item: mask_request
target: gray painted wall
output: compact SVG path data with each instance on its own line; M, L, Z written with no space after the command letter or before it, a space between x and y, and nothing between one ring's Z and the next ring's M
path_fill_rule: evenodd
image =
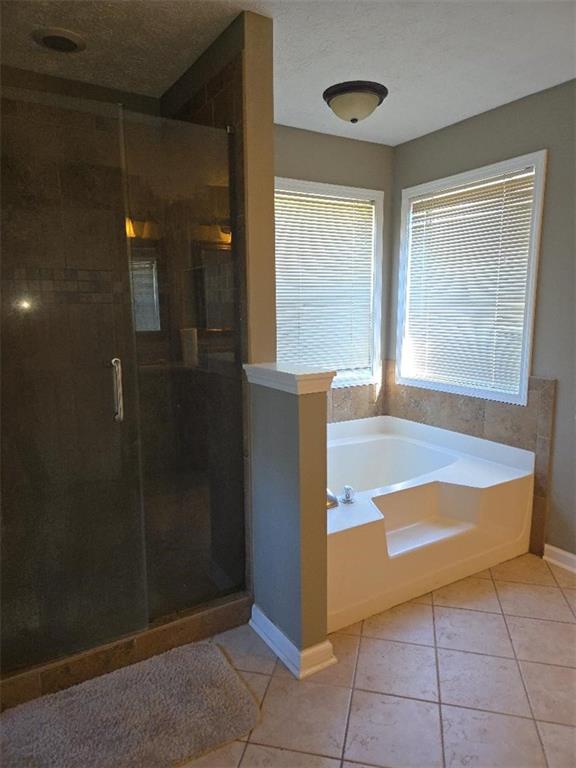
M496 162L544 148L548 149L548 164L538 286L532 368L532 375L558 379L557 402L552 454L552 481L547 543L576 553L576 511L575 474L576 464L575 381L576 347L575 298L575 114L576 80L511 103L396 147L394 153L393 267L388 315L389 319L388 345L389 357L395 358L396 288L400 229L401 192L403 188Z
M275 625L300 649L325 641L326 625L326 525L325 502L326 474L326 393L318 393L299 396L253 384L250 388L251 399L252 552L253 589L256 604Z

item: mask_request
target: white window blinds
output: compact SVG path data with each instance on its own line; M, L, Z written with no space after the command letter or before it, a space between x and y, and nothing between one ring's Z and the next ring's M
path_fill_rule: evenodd
M131 260L131 270L133 301L133 309L135 330L139 332L160 331L160 321L158 287L157 280L157 264L155 258L136 257Z
M372 377L374 360L374 315L375 201L334 194L329 195L277 188L275 198L276 234L277 350L278 361L337 370L339 381Z
M442 187L428 193L404 196L405 243L401 283L399 372L401 382L479 396L514 403L526 403L535 262L534 228L536 180L536 165L524 165L493 176L488 174L463 185Z

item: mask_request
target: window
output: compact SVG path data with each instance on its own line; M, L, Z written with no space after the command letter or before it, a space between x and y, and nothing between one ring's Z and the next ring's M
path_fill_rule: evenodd
M402 201L402 238L399 289L397 354L397 382L404 384L525 405L527 400L539 238L542 209L546 151L537 153L404 190Z
M157 260L153 257L138 256L131 258L131 272L135 330L141 332L159 331L161 329L160 322L159 301L157 275Z
M275 198L276 236L277 356L279 362L338 371L333 386L346 386L374 381L380 374L380 329L382 212L383 192L282 179L277 179Z

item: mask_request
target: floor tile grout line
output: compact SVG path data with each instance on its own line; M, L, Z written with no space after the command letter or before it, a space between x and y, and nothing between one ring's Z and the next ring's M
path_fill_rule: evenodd
M355 687L362 642L362 634L364 627L364 620L361 620L360 633L356 655L352 679L352 685L350 691L347 716L345 725L341 756L341 764L343 764L345 757L346 746L351 715L352 704L354 696Z
M565 589L568 588L562 585L556 576L549 563L545 562L558 588L559 588L563 598L569 609L576 618L576 608L572 606L572 605L565 595Z
M451 651L506 660L512 661L516 659L513 646L511 656L506 656L499 654L472 650L464 648L449 647L436 643L436 645L418 643L411 641L380 637L362 635L362 639L386 642L412 646L419 648L437 648L438 650ZM552 663L518 658L518 661L522 661L569 669L576 669L576 663L573 665ZM550 623L561 624L565 626L573 626L573 624L566 622L555 622L551 621ZM434 633L435 631L435 616L433 613ZM504 615L498 614L491 614L497 616L504 617ZM529 618L514 616L510 618ZM547 620L537 619L537 621L549 621ZM337 687L350 687L340 685ZM509 632L507 632L509 638Z
M561 584L552 567L550 563L542 557L543 562L545 562L551 575L559 589L564 593L564 590L569 589L575 589L576 585L572 587ZM574 576L576 576L574 572L566 569L561 566L556 565L555 567L561 570L564 570Z
M536 723L534 712L520 663L518 659L512 636L508 624L506 615L503 610L503 608L498 591L496 581L493 577L491 570L490 572L492 576L493 586L503 614L505 626L507 631L514 655L514 657L528 705L532 718L537 736L547 768L549 768L548 758L544 746L540 732Z
M552 619L548 617L527 616L504 611L498 588L498 585L503 583L510 584L517 582L502 582L501 580L493 579L493 583L501 609L503 615L513 618L524 618L545 621L553 621L564 624L574 624L575 620L569 621L558 619ZM548 588L558 590L566 603L568 603L568 609L570 614L573 614L571 607L566 599L561 588L554 586ZM543 586L541 585L525 585L528 586Z
M262 712L265 699L273 679L274 673L277 667L279 662L277 657L272 671L273 672L269 674L269 678L265 689L259 707L260 711ZM250 730L245 742L246 746L243 752L240 762L236 768L240 768L242 762L248 745L251 741L252 734L254 730L254 728ZM257 673L251 672L251 674L265 674L263 673Z
M250 744L246 746L255 746L273 749L280 751L294 752L294 753L330 759L336 761L340 761L339 757L325 753L317 752L312 752L292 747L285 747L263 742L256 742L250 742Z
M494 611L488 611L476 608L471 608L460 606L437 604L436 608L470 612L484 615L485 614L496 616L499 616L505 613L504 610L498 612ZM544 621L565 624L570 624L574 622L569 621L531 616L525 616L517 614L508 613L504 614L514 618L524 618L536 621Z
M551 621L563 624L572 624L576 623L575 621L568 621L560 619L554 619L510 613L505 613L501 607L499 611L492 611L476 608L467 608L467 607L438 603L437 608L446 608L458 610L499 616L504 614L510 617L517 618L523 618L544 621ZM541 586L543 585L525 584L525 586ZM516 584L519 582L504 582L511 584ZM370 635L362 634L363 637L370 637ZM556 587L550 587L554 589L563 589ZM341 631L337 631L330 634L336 634ZM388 609L386 609L380 613L385 613ZM500 579L497 583L503 583ZM484 581L488 581L488 579L483 579Z
M371 691L367 689L357 688L356 684L361 644L363 639L387 640L393 642L421 647L431 647L424 644L395 639L370 637L364 634L364 622L361 622L360 634L340 633L347 636L358 638L358 647L356 653L351 691L348 706L347 718L341 757L297 750L292 751L313 755L317 754L322 757L328 757L336 761L340 760L341 768L345 759L345 752L351 714L352 698L355 690L365 691L372 694L438 704L441 718L443 705L466 710L484 712L505 717L513 717L524 720L530 720L536 724L539 740L545 760L547 759L542 740L538 723L555 725L560 727L571 728L569 724L544 719L536 720L523 676L519 661L508 626L507 617L516 618L516 614L506 614L502 609L500 614L484 611L478 611L452 606L436 606L432 598L431 604L432 608L437 668L437 678L439 674L439 669L437 649L457 651L479 655L510 660L510 657L505 657L473 651L454 649L445 649L437 644L435 608L452 608L456 610L471 610L479 614L502 615L504 619L517 667L518 667L530 710L531 716L526 716L484 709L441 701L441 691L438 678L438 702L431 702L430 700L379 691ZM276 745L262 744L248 740L244 744L238 768L244 759L248 745L253 744L269 747L280 750L285 748ZM278 666L278 662L276 659L272 673L257 673L267 675L268 681L262 699L263 704ZM546 619L529 616L517 617L529 620L542 621L553 624L573 624L573 622L564 622L553 619ZM571 668L565 665L549 664L545 662L536 661L528 663L565 668ZM491 577L491 581L496 591L498 602L501 607L500 598L496 588L495 578ZM441 735L443 739L443 724L441 719ZM383 767L373 763L374 768L383 768ZM255 672L252 670L242 670L248 672ZM562 586L557 587L563 592ZM356 763L355 759L348 762ZM359 764L371 765L365 762ZM541 586L533 584L529 586Z
M435 611L434 592L432 592L431 597L433 632L436 670L436 675L438 694L438 707L440 727L440 733L442 756L442 765L446 768L446 759L444 737L444 732L442 708L442 694L440 680L440 670L438 650Z
M319 754L319 756L326 757L340 762L341 768L344 762L348 760L345 755L351 717L352 702L355 691L365 691L372 694L438 704L439 710L444 766L445 758L443 739L444 735L442 715L442 706L447 706L466 710L484 712L505 717L513 717L534 722L555 725L559 727L571 728L570 724L552 720L536 719L520 663L521 661L542 666L571 669L569 665L552 664L542 661L532 661L527 659L519 660L508 625L508 618L517 618L554 624L574 625L574 621L564 621L556 619L505 613L498 590L499 583L520 584L532 587L547 587L559 590L568 605L571 614L574 612L564 593L564 589L552 573L556 586L543 585L530 582L512 582L495 578L489 568L490 578L484 579L491 582L495 590L500 612L446 605L437 605L432 593L430 603L421 603L421 605L430 605L432 611L438 692L438 701L360 688L356 686L359 664L360 652L363 639L385 641L418 647L432 647L425 644L395 638L377 637L365 634L365 622L361 620L359 634L340 631L333 633L358 638L358 645L355 655L353 675L349 698L342 750L340 758L331 755ZM447 648L438 645L438 638L436 624L436 613L438 608L460 611L470 611L478 614L499 615L503 617L513 653L513 658L518 669L531 715L527 716L492 710L443 702L439 677L440 672L438 650L444 650L503 659L512 661L511 657L456 648ZM246 669L241 671L257 674L265 674L268 679L262 698L262 707L280 662L276 659L271 673ZM244 744L238 767L243 763L248 746L260 743L251 741L251 731ZM539 728L536 724L540 746L547 762L547 758ZM286 749L276 745L260 744L277 749ZM301 750L293 750L305 754L317 754ZM406 601L403 606L413 601Z
M443 701L441 706L448 707L454 707L457 709L468 709L472 712L484 712L489 715L501 715L505 717L516 717L522 720L537 721L532 715L519 715L514 712L506 712L496 709L487 709L483 707L475 707L465 704L455 704L449 701ZM385 691L375 691L369 688L355 688L354 690L363 693L370 693L376 696L387 696L394 699L408 699L408 701L420 701L425 704L438 704L439 702L432 699L423 699L399 693L388 693ZM550 725L564 725L570 728L576 727L566 723L560 723L555 720L544 720L541 718L536 722L545 723L550 723ZM514 661L514 659L509 659L509 661Z
M241 766L249 744L249 742L247 739L245 743L244 741L244 747L241 754L240 759L237 765L237 768L241 768Z
M480 712L508 717L512 717L532 722L537 720L530 715L524 715L498 710L489 709L445 701L441 704L444 706L468 710L474 712ZM392 698L397 698L425 703L438 705L439 701L408 696L404 694L390 693L357 687L353 690L380 696L384 696ZM544 722L555 725L563 725L569 727L575 727L568 724L550 720L539 719L538 722Z
M300 749L281 747L274 745L258 742L253 742L249 745L282 751L293 752L300 755L305 755L333 760L334 761L340 761L340 758L329 755L325 753L309 752ZM359 766L367 766L367 768L388 768L380 764L373 763L346 758L345 761Z
M571 602L568 599L565 593L567 589L571 589L570 588L564 587L560 587L560 590L566 603L567 603L569 608L572 612L575 618L576 618L576 604L573 606Z
M480 712L499 716L508 717L531 722L560 726L575 730L574 727L567 724L543 719L537 720L531 717L483 709L444 702L441 706L445 706L472 712ZM342 759L325 753L307 751L291 747L282 747L264 742L257 741L245 742L245 747L252 746L256 746L291 752L330 759L337 761ZM371 768L385 768L384 766L377 764L364 761L366 760L359 761L349 758L344 758L341 760L360 765L365 765ZM438 704L438 702L430 702L426 700L416 699L409 697L393 695L400 698ZM376 693L362 689L354 689L370 693ZM393 694L380 694L383 695L391 695Z

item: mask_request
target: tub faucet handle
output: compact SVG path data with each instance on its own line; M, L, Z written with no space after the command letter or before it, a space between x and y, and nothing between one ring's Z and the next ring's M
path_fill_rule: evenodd
M354 491L353 487L349 485L345 485L343 489L344 493L342 499L341 499L343 503L350 504L354 502Z

